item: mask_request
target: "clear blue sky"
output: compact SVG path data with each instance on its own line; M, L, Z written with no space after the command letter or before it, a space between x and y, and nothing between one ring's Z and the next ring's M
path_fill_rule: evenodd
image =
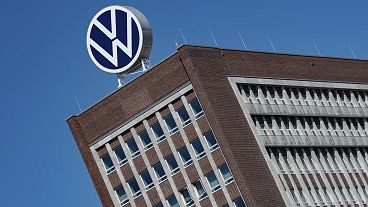
M85 43L86 30L90 20L98 10L108 5L117 4L133 6L142 11L149 20L153 29L154 42L151 58L153 65L175 52L175 42L183 43L178 28L180 26L189 44L214 46L208 31L212 30L220 46L228 48L243 48L237 33L241 32L250 50L273 51L267 39L268 33L278 52L316 55L313 39L317 44L323 56L352 58L348 45L350 43L358 58L368 60L368 1L244 1L208 1L188 0L184 1L148 0L111 1L91 0L35 1L18 0L1 2L0 57L0 68L2 73L0 77L1 111L0 122L1 126L0 171L0 206L7 207L33 206L38 207L64 207L68 206L85 207L96 207L101 205L73 138L65 121L66 117L79 112L73 96L77 96L82 108L86 108L115 89L117 85L116 77L98 70L88 56Z

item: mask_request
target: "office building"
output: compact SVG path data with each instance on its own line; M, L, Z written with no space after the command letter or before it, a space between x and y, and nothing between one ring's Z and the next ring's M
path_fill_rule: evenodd
M361 60L254 52L195 46L182 46L172 55L133 81L117 90L83 112L67 120L104 207L119 206L142 207L147 206L183 207L188 206L274 207L291 206L367 206L368 202L368 62Z

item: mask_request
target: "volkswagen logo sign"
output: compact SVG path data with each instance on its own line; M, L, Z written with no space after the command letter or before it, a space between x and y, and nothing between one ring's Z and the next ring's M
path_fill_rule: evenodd
M129 73L138 69L141 63L141 58L148 58L151 50L152 42L152 33L148 21L142 13L132 7L116 6L110 6L103 9L96 14L90 23L87 34L87 47L89 55L97 67L106 72L111 73Z

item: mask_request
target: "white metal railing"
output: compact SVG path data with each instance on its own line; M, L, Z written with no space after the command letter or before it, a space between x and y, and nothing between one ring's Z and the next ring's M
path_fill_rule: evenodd
M278 115L282 114L299 115L308 115L331 116L343 116L364 117L368 117L368 108L360 107L333 106L326 106L306 105L302 105L280 104L269 104L249 103L245 103L246 106L250 113L251 114L259 114Z
M260 135L264 142L266 146L358 146L356 145L363 146L368 146L368 137L356 136L332 136L328 135L324 136L304 135Z

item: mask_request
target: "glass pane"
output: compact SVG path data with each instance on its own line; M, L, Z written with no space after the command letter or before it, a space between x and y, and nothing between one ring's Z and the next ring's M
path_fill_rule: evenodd
M205 192L206 193L200 180L199 180L194 183L193 184L193 185L195 188L197 192L198 197L201 198L205 196Z
M231 173L227 165L226 164L224 165L221 167L220 166L220 171L222 175L225 182L226 183L230 182L232 179L233 178Z
M208 132L204 135L211 150L217 147L218 145L216 140L212 132L213 131L210 131Z
M150 147L151 145L152 147L152 143L150 138L146 130L142 131L139 135L139 136L145 148L146 149Z
M204 149L199 139L197 139L193 141L192 144L194 150L197 156L198 157L203 154L204 154Z
M165 118L165 122L167 126L170 133L171 134L177 131L177 127L175 122L172 116L173 115L170 115Z
M188 165L190 163L191 159L190 155L187 149L188 148L182 148L180 151L179 149L179 153L181 157L184 164L184 165Z
M180 207L176 198L174 197L176 196L172 196L168 198L167 201L170 207Z
M152 186L153 182L150 175L148 171L146 171L148 170L144 171L141 175L143 181L145 185L146 188L147 186L147 188Z
M128 199L127 195L123 187L122 186L116 189L116 193L118 197L120 202L122 202Z
M159 123L158 122L153 125L152 126L152 130L154 134L156 139L159 141L160 141L160 140L164 135L164 133Z
M128 183L131 190L133 194L135 194L140 191L139 185L138 184L136 180L137 179L133 179L128 182Z
M114 151L118 161L120 162L126 160L126 156L122 148L123 147L119 147L114 150Z
M137 145L134 139L133 138L131 139L127 142L127 144L131 154L133 157L139 153L139 150Z
M212 172L210 173L206 176L206 177L211 188L211 189L215 189L218 185L219 186L218 180L217 179L214 173Z
M174 156L172 155L170 155L170 156L166 158L166 161L169 167L171 172L176 171L174 170L178 168L178 165L176 161Z
M104 155L102 158L101 158L104 164L106 170L108 170L113 167L114 167L113 163L109 154Z
M238 198L238 199L234 201L235 206L238 207L246 207L245 203L242 198Z
M194 100L190 102L190 105L196 117L198 117L203 114L203 111L199 103L198 99L194 99Z
M159 179L165 176L164 168L163 170L163 168L161 164L162 163L157 163L157 164L153 166L155 167L153 167L155 172L158 179L161 180Z
M193 201L187 188L184 189L180 192L184 201L185 204L189 205L193 204Z
M189 123L190 122L190 118L189 115L186 110L185 107L181 107L177 112L181 121L182 124L184 125Z
M163 207L163 205L160 201L160 203L157 204L153 207Z

